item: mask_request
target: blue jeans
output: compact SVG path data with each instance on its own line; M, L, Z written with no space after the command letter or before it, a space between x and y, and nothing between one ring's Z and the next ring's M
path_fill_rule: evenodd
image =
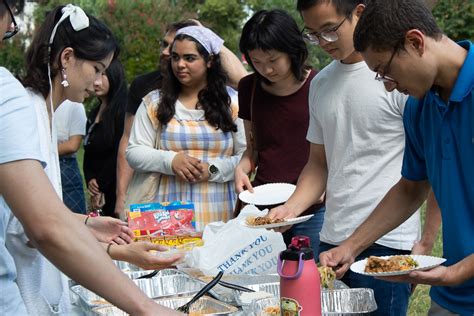
M411 291L411 285L406 283L398 283L382 281L375 278L355 273L350 270L349 269L341 280L351 288L373 288L378 309L370 315L391 316L403 316L407 315L408 304ZM372 256L405 255L410 253L410 251L401 250L390 248L376 244L374 244L368 248L355 259L357 261ZM336 246L321 242L319 247L321 252L335 247Z
M319 236L324 220L325 208L323 207L316 211L313 217L306 221L298 224L293 225L291 229L283 233L284 240L286 245L287 245L291 242L291 238L294 236L302 235L310 237L310 245L314 252L314 257L318 262L319 254L319 242L320 244Z
M76 157L60 157L59 162L60 162L61 176L63 199L64 204L71 210L75 213L86 214L86 207L85 198L82 179L78 165Z

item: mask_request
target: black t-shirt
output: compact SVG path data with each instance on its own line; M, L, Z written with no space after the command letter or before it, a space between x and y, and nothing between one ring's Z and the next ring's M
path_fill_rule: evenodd
M150 91L161 88L162 82L163 77L159 70L157 70L152 72L136 77L132 82L129 89L127 107L126 112L135 115L142 101L142 98L147 95Z

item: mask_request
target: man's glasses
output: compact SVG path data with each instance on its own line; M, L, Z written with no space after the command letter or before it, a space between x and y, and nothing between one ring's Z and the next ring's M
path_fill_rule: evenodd
M7 0L4 0L4 4L6 7L11 17L11 21L12 20L10 29L4 34L3 39L4 40L5 40L12 37L19 32L19 28L15 20L14 15L10 7L6 1Z
M321 38L327 42L333 42L338 41L339 37L337 33L338 30L346 20L348 18L346 17L339 23L334 27L333 28L326 31L320 32L322 33L314 32L310 32L304 33L305 29L303 29L302 34L304 39L308 41L311 44L315 45L319 45L320 44L320 40Z
M397 81L389 76L384 75L389 71L390 67L390 66L395 55L398 50L398 45L394 50L387 64L384 68L383 73L381 76L378 71L376 74L375 79L375 80L380 81L384 83L397 83Z

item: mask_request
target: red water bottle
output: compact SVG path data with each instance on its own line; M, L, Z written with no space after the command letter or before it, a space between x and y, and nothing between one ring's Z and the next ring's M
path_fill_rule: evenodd
M277 265L278 274L280 275L280 287L281 315L286 316L321 316L321 300L320 277L319 272L314 257L313 251L310 247L310 239L306 236L295 236L286 250L280 253Z

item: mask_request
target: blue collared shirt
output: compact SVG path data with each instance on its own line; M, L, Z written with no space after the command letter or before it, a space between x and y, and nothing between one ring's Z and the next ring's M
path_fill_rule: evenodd
M441 209L443 228L443 255L447 260L446 265L453 265L469 255L474 254L474 90L474 48L472 42L464 41L458 44L469 51L460 71L450 96L448 104L442 100L434 88L427 93L422 99L418 100L412 97L408 99L404 114L404 123L406 135L406 144L402 172L404 178L415 181L419 181L428 179ZM474 311L474 278L458 286L446 287L432 287L430 294L433 300L443 307L453 312L465 315L472 315Z

